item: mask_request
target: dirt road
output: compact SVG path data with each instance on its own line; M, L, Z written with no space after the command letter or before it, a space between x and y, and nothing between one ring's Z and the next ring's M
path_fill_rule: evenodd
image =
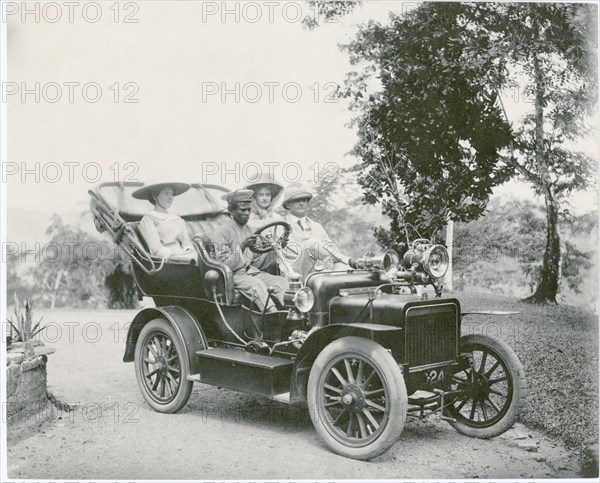
M22 440L9 442L7 461L9 478L46 479L293 479L367 479L570 478L577 477L577 460L558 442L518 424L512 430L493 440L476 440L460 435L446 423L432 418L425 421L409 419L401 438L387 453L369 462L350 460L331 453L319 440L304 406L289 406L218 388L196 384L188 405L177 415L162 415L149 409L138 390L133 365L122 363L127 324L136 312L129 311L56 311L43 314L45 323L51 325L42 339L57 351L48 360L48 379L50 389L64 402L77 403L73 412L59 411L53 421L43 424L39 433Z

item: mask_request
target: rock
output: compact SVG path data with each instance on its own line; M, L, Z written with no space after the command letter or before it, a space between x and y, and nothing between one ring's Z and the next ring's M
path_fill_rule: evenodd
M529 432L525 426L521 424L516 423L513 427L504 433L499 436L500 438L508 440L521 440L529 438Z
M57 349L45 346L39 345L33 349L36 356L46 355L54 353Z
M19 364L23 361L24 357L25 356L21 353L15 352L11 352L7 354L7 365L11 364Z
M517 446L521 449L523 449L530 452L537 452L538 448L537 444L533 441L529 440L521 440L517 442Z
M528 438L528 434L524 431L518 428L514 428L515 439L520 440L526 439Z
M540 462L544 462L546 461L546 457L542 455L540 455L535 457L535 461Z
M581 471L581 475L585 478L597 478L599 474L598 460L599 452L599 447L597 443L586 448L583 453L583 465Z
M29 359L22 362L21 367L21 371L23 372L32 370L45 364L41 357L35 357L35 354L33 357ZM24 354L26 359L27 359L27 352Z

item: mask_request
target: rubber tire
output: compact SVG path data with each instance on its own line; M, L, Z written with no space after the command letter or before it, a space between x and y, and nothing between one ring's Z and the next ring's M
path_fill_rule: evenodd
M469 352L478 345L483 346L492 350L502 359L511 375L512 381L512 399L509 408L504 416L496 423L492 426L485 428L478 428L470 426L461 421L453 422L449 420L449 424L460 433L470 437L481 439L487 439L495 437L505 432L512 427L518 418L525 404L527 392L527 385L525 373L522 365L514 351L504 342L482 334L471 334L460 338L460 352ZM452 416L451 408L448 415Z
M389 352L380 345L368 339L350 336L336 340L328 345L317 357L310 371L307 390L307 399L309 411L314 427L323 441L333 452L346 457L361 460L369 460L386 452L399 438L403 430L407 416L408 398L403 374L398 365ZM318 388L321 377L326 376L324 372L330 362L338 356L351 354L355 353L362 356L373 366L377 367L381 375L385 378L389 389L390 411L387 423L381 435L366 446L356 448L345 445L333 437L329 432L323 422L325 418L322 405L318 399Z
M183 343L180 339L177 333L170 323L163 319L153 319L145 325L141 331L137 340L135 351L134 363L137 382L143 397L150 407L156 411L162 413L175 413L182 409L188 401L192 391L193 385L193 381L188 381L189 369L187 352ZM161 332L169 337L174 343L180 362L180 383L175 398L168 403L163 404L152 398L145 384L142 367L143 361L143 349L146 340L152 333Z

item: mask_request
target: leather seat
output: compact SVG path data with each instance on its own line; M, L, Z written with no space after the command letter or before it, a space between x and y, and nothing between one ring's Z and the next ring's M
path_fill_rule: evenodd
M217 282L217 292L220 302L230 305L239 305L242 298L238 291L233 289L233 273L230 267L215 258L214 246L209 236L219 226L228 220L229 216L225 214L220 214L207 219L195 220L186 220L186 226L195 245L198 255L197 264L200 271L199 277L193 277L199 281L197 285L202 287L202 292L197 294L212 301L213 297L212 289L204 281L204 277L209 270L215 270L220 276ZM149 259L153 260L158 268L162 262L160 258L151 256L147 246L139 230L139 222L128 222L126 228L134 249L142 263L148 264ZM170 287L166 283L164 289L172 293L159 295L176 295L177 286ZM169 267L182 264L175 261L167 262ZM160 277L161 269L152 276L152 278Z

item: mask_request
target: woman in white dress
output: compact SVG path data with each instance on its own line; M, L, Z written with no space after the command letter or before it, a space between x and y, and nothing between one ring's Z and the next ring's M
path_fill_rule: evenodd
M168 209L172 206L174 197L183 193L190 189L190 185L185 183L168 182L148 185L141 188L132 193L133 198L147 200L154 205L154 209L143 217L139 225L139 230L147 245L151 255L162 258L195 259L196 253L183 219L177 215L168 213Z

